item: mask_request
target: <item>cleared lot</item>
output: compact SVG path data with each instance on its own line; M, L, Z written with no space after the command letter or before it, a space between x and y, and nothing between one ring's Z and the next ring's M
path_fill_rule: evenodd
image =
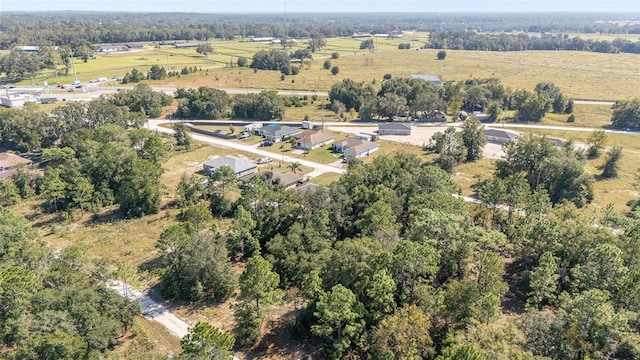
M445 126L413 126L412 129L411 135L384 135L379 137L380 139L419 146L423 146L429 143L433 135L438 132L444 132L447 127ZM331 126L328 130L353 134L358 133L373 133L377 130L377 126ZM483 153L485 158L501 158L503 155L501 145L489 143L484 148L484 152Z

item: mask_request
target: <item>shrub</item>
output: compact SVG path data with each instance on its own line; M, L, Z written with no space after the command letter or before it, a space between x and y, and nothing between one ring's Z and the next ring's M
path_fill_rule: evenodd
M383 79L388 80L390 80L392 77L392 75L387 73L387 75L386 73L383 77Z
M247 66L248 62L248 59L244 57L239 57L237 61L237 65L240 67L244 67Z
M334 59L338 59L340 56L341 55L337 52L333 52L331 55L331 58Z
M574 123L575 121L575 117L573 114L569 116L567 120L568 123Z
M329 60L325 60L323 66L324 69L329 70L331 67L331 61Z
M440 60L444 60L446 57L447 56L446 51L442 50L437 53L437 59Z
M333 66L331 69L331 73L334 75L337 75L338 74L340 70L338 66Z

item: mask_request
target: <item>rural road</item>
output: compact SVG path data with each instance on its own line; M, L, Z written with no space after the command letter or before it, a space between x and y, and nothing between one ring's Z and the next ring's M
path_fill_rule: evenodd
M287 162L298 162L303 166L315 169L310 173L306 175L310 177L315 177L327 173L345 174L346 170L334 166L321 164L310 161L304 159L300 159L287 156L280 156L269 151L262 150L254 146L240 144L235 142L198 134L191 133L191 137L196 140L218 146L229 148L251 153L262 156L274 158L274 160L281 160ZM160 125L167 122L166 120L149 120L148 125L149 129L164 133L170 134L174 133L173 129L162 127Z
M181 338L188 334L189 325L169 311L166 307L154 301L150 297L117 280L110 280L107 285L110 288L117 292L122 296L135 301L140 301L143 315L148 318L158 322L168 329L171 333Z

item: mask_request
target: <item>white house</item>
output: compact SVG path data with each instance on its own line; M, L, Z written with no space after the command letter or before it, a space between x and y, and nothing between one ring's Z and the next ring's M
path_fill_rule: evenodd
M215 170L223 166L227 166L231 168L238 177L248 175L257 172L257 165L250 161L234 156L226 156L220 157L206 161L203 165L203 169L207 174L211 174Z

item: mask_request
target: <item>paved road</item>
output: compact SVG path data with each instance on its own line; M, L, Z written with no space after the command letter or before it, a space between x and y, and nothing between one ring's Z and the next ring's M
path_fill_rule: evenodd
M158 322L168 329L173 334L181 338L188 334L189 325L169 311L165 306L156 302L146 295L139 291L134 289L128 285L116 280L110 280L107 285L112 289L122 296L123 296L135 301L140 301L143 315L148 318Z
M252 146L238 143L233 141L221 139L204 135L192 133L191 137L196 140L222 147L231 148L242 151L247 152L266 157L274 158L274 160L281 160L285 162L298 162L303 166L315 169L307 176L313 177L328 173L345 174L346 170L334 166L321 164L306 160L282 155L281 157L272 152L260 149L255 145ZM159 126L163 123L166 123L166 120L149 120L148 125L149 129L164 133L171 134L175 133L172 129Z

